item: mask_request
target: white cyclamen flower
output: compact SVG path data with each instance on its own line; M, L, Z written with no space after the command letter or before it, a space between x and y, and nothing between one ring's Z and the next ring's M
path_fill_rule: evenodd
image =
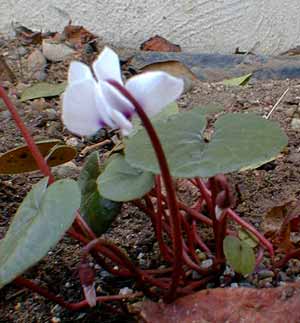
M114 81L119 83L125 87L128 92L138 101L148 116L152 116L158 113L166 106L178 98L183 90L183 81L164 72L147 72L130 78L124 86L122 79L119 59L116 53L110 49L106 47L93 64L93 70L95 77L89 67L82 63L76 61L71 63L68 76L68 85L63 97L63 104L62 119L64 124L70 131L79 135L92 135L104 126L108 126L112 128L120 128L125 135L129 133L132 129L131 118L135 112L133 104L111 84L107 81Z

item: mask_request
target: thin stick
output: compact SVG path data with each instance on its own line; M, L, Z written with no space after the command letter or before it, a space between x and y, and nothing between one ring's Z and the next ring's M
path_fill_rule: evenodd
M274 110L275 110L280 103L286 95L290 89L291 88L287 88L285 91L278 100L272 108L270 112L269 112L267 116L265 116L265 119L269 119Z

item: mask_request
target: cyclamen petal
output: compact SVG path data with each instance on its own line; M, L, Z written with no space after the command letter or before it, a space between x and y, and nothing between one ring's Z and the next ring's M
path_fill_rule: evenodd
M161 111L165 107L169 104L173 102L180 96L183 91L184 83L182 79L174 77L164 72L156 71L158 72L146 72L142 74L135 76L128 80L125 86L128 91L132 94L141 105L145 111L148 116L153 116Z
M105 47L93 64L93 69L98 81L103 80L101 81L105 81L111 79L123 84L121 74L120 64L119 59L117 55L114 51L107 47Z
M133 127L132 123L120 112L116 110L113 110L112 113L112 118L117 125L117 128L120 128L122 132L122 134L126 136L132 131Z
M135 112L135 107L128 98L114 87L109 81L115 81L124 86L122 80L119 60L117 54L110 49L106 47L93 64L93 69L97 79L96 81L88 65L78 62L72 62L69 71L68 79L69 83L63 98L63 109L62 118L65 125L69 130L79 135L91 135L98 131L102 126L108 126L114 129L119 127L125 136L132 130L133 126L129 120ZM170 103L177 99L183 91L183 81L164 72L147 72L132 78L126 83L125 87L140 104L148 116L153 116Z
M74 133L82 136L87 135L87 136L92 135L105 125L105 121L104 121L98 106L102 98L98 96L96 101L96 85L94 80L84 80L81 82L78 81L68 86L63 96L63 104L62 119L64 124L70 131ZM107 104L103 100L102 105Z
M112 109L117 110L123 114L123 115L129 119L132 117L135 112L135 109L132 103L122 94L112 85L110 83L102 81L98 82L102 90L103 95L107 101L107 102Z
M75 62L71 62L68 74L68 80L69 84L70 84L77 81L82 81L86 79L94 79L94 78L89 67L87 65L77 61L73 61Z

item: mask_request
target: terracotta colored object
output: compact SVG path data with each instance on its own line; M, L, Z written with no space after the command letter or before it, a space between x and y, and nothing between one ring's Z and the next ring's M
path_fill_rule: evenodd
M158 35L155 36L150 38L146 41L141 44L140 49L146 51L150 51L169 52L181 52L181 47L178 45L174 44L170 42L166 39Z
M221 288L206 290L181 298L171 304L156 303L147 300L139 305L139 314L144 322L151 323L217 323L233 322L236 323L242 322L252 323L279 323L286 322L293 323L300 322L300 283L293 283L282 287L258 289L246 288Z
M94 41L97 37L82 26L78 26L69 24L64 29L63 34L68 41L69 42L77 48L81 48L87 43Z

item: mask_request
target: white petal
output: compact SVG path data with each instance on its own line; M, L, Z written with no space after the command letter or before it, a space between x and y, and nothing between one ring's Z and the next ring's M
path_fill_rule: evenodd
M117 128L120 128L122 132L122 134L126 136L130 133L133 128L133 126L129 120L120 112L116 110L113 110L112 113L112 117L113 121L117 124Z
M98 80L114 80L122 84L123 84L121 74L120 64L118 56L114 51L107 47L105 47L93 64L93 69L96 76Z
M129 119L131 118L135 111L134 107L130 101L112 85L107 82L101 81L98 82L102 90L103 95L109 105L110 109L115 109L119 111L126 117Z
M96 98L96 82L93 80L85 80L81 82L76 82L68 86L64 94L63 99L63 104L62 119L64 124L70 131L79 135L92 135L100 129L105 123L99 111L98 105L101 101L101 97ZM105 102L103 99L103 105Z
M176 100L180 96L182 92L184 87L184 83L182 79L174 77L164 72L156 71L158 72L146 72L142 74L135 76L128 80L125 86L137 100L142 106L148 116L152 116L156 114L169 104Z
M70 65L68 75L68 81L70 85L73 82L79 81L83 81L87 79L93 79L93 76L90 69L87 65L77 61L73 61Z

